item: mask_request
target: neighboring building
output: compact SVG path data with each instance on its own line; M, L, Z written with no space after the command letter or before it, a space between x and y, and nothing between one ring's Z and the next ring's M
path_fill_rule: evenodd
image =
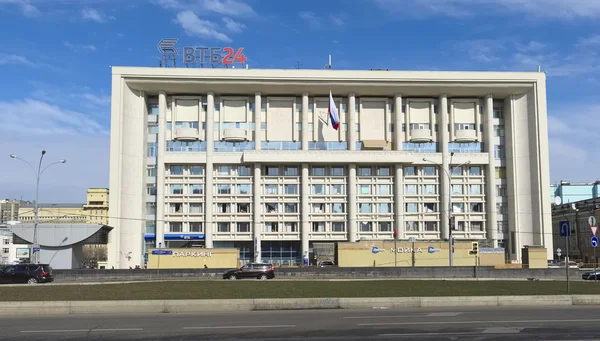
M29 257L30 253L29 245L25 244L13 244L13 238L14 240L13 234L6 225L0 225L0 265L12 264L20 262L24 262L29 261Z
M39 223L68 224L75 224L86 223L108 225L108 189L104 188L90 188L87 192L87 199L85 204L79 203L40 203L38 206L38 219ZM19 220L23 223L33 223L35 215L35 203L28 202L21 205L19 209Z
M551 185L550 192L552 204L564 204L600 197L600 181L585 183L572 183L564 180L559 183Z
M562 221L569 221L571 228L571 235L569 238L569 256L571 260L585 263L589 267L593 267L594 259L594 255L600 258L600 250L595 250L591 244L591 240L593 235L588 221L590 216L594 216L596 220L596 227L600 218L600 198L594 198L552 206L554 259L558 259L557 249L561 249L561 259L563 260L567 253L566 242L566 236L560 236L560 230L559 223ZM600 237L600 231L597 231L596 236Z
M87 218L87 223L106 225L108 225L108 215L109 205L108 201L109 197L109 190L105 188L89 188L87 192L87 201L83 208L84 213Z
M0 200L0 224L18 220L19 207L22 205L26 202L19 200L2 199L4 200Z
M142 264L149 248L170 247L239 248L241 261L257 260L296 265L312 255L313 243L324 242L393 239L395 230L398 239L441 240L449 238L448 208L451 203L455 225L454 238L484 241L491 247L505 247L509 261L520 261L522 246L545 246L551 259L552 249L545 74L538 72L492 72L275 70L113 67L112 90L110 178L110 217L109 265L120 269ZM340 116L339 130L334 130L328 113L330 89ZM448 166L457 167L448 184Z

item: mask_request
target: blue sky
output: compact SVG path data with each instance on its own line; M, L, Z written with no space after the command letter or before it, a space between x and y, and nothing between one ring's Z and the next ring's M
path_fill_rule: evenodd
M333 55L333 69L461 70L536 70L538 64L547 72L551 170L551 180L596 181L600 145L595 133L600 122L600 0L307 0L299 2L270 0L0 0L0 75L3 85L0 94L0 155L5 155L0 172L0 198L34 198L33 174L26 166L8 158L11 152L35 163L41 149L48 149L47 161L67 158L68 164L53 166L44 174L40 202L83 202L87 187L108 187L108 149L110 118L110 65L158 66L159 54L155 46L162 37L176 37L185 45L244 47L250 68L295 68L299 62L302 68L323 68L329 54Z

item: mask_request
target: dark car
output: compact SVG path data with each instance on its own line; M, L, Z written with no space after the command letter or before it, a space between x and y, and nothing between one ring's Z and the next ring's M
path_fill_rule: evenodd
M245 265L238 269L229 270L223 274L223 279L228 279L232 280L248 278L252 278L264 280L271 279L275 277L274 269L272 264L260 263L251 263Z
M599 271L595 271L583 273L582 275L582 279L585 280L600 280L600 269Z
M9 265L0 269L0 284L6 284L23 283L30 284L45 283L54 281L52 274L52 267L48 264L18 264L14 265Z
M321 261L318 263L318 267L336 267L335 263L333 261L329 260L324 260L326 261Z

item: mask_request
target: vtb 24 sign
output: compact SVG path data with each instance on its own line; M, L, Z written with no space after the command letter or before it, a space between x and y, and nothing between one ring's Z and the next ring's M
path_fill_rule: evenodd
M244 65L247 59L243 53L244 49L243 47L235 49L231 47L202 47L184 46L182 50L183 62L186 66L193 64L200 64L200 66L204 66L206 64L213 66L222 65L231 65L237 63ZM172 38L165 38L160 41L157 48L166 60L175 60L179 56L179 52L176 46L178 39Z

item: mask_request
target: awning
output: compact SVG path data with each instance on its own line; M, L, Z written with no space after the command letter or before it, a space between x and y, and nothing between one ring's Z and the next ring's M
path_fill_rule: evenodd
M362 141L363 149L384 150L390 149L388 144L389 143L383 140L364 140Z

